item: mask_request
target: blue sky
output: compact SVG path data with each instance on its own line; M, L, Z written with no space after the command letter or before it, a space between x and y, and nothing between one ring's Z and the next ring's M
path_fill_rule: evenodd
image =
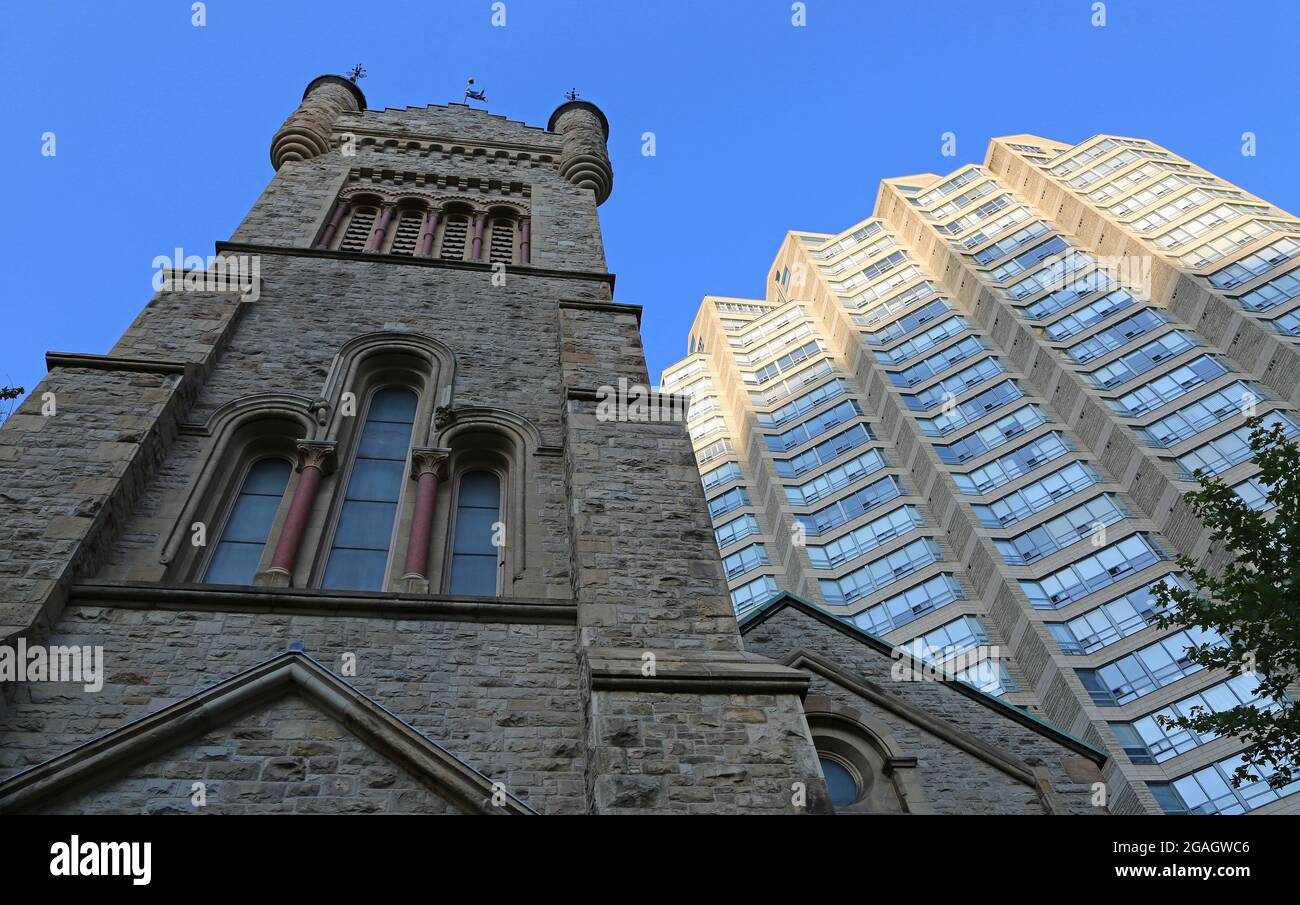
M1148 136L1292 212L1300 210L1300 120L1286 77L1300 32L1300 2L1108 1L1105 28L1091 26L1092 0L888 3L864 0L806 0L806 26L794 27L789 0L606 1L506 0L506 27L492 26L492 0L381 2L208 0L206 27L191 26L190 0L135 0L129 3L0 0L0 54L7 71L1 145L9 191L0 274L0 382L33 387L43 374L45 350L105 352L151 295L152 259L177 247L205 255L231 232L270 178L269 140L313 76L363 63L369 73L362 86L373 108L459 101L467 76L486 89L492 112L541 126L569 88L602 106L610 120L616 188L601 212L610 267L618 276L616 300L645 306L643 329L652 377L683 354L689 325L703 294L761 295L768 267L785 229L839 231L868 214L880 178L925 171L946 172L983 157L989 136L1030 132L1074 142L1100 132ZM957 159L940 156L943 132L957 134ZM1241 134L1257 133L1257 156L1241 155ZM56 134L57 157L41 156L42 133ZM655 132L657 155L642 157L641 135Z

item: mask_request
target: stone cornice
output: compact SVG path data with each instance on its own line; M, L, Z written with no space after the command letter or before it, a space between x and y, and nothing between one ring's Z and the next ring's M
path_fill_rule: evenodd
M671 405L679 406L683 414L683 422L690 403L690 397L684 394L657 392L652 388L644 385L628 383L628 388L643 387L647 390L645 400L647 405L659 405L661 400L669 400ZM609 397L609 390L604 388L565 386L565 400L573 400L595 402L607 401Z
M494 265L481 262L440 260L441 259L367 252L353 252L336 250L222 241L215 244L217 254L227 252L320 258L349 261L392 264L472 271L490 274L495 272ZM546 278L600 282L608 284L612 291L616 278L614 274L606 272L552 269L520 264L506 265L506 273Z
M184 375L193 365L188 363L160 360L137 359L111 355L49 351L45 355L47 369L66 368Z
M562 150L558 144L536 144L505 141L473 139L467 140L464 136L455 137L412 129L384 129L361 124L353 125L357 118L364 118L366 114L383 111L344 112L335 125L333 140L338 143L339 133L345 132L360 136L387 139L401 142L401 149L412 141L424 145L438 145L447 148L494 148L551 157L550 161L536 161L543 165L555 165ZM553 142L559 142L559 136L538 127L507 120L537 131ZM384 146L365 145L364 147L377 147L382 151ZM358 149L364 146L358 141Z
M501 598L489 599L387 592L373 593L346 593L309 589L288 589L202 585L167 585L143 582L85 582L72 585L68 600L77 605L179 611L245 612L397 619L420 621L487 622L523 624L577 624L576 604L571 601L540 598Z
M658 651L648 646L645 650L629 648L592 648L585 653L584 661L593 690L704 694L792 694L803 698L808 690L811 677L806 673L751 654L730 652L688 652L673 650Z
M639 326L641 322L643 308L639 305L611 302L602 302L589 300L571 299L560 299L559 304L560 308L600 311L617 314L630 314L635 317Z

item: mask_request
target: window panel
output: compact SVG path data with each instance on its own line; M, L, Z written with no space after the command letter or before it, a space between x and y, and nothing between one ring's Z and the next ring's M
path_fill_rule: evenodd
M460 479L457 496L449 593L479 596L495 596L498 592L498 579L499 548L494 543L495 527L500 520L501 483L496 474L484 471L466 472Z
M290 463L282 459L262 459L251 466L236 497L205 573L204 582L214 584L251 585L253 581L292 470Z
M367 591L382 591L398 500L405 481L405 467L418 399L414 391L390 386L372 394L346 485L346 490L322 582L324 588Z

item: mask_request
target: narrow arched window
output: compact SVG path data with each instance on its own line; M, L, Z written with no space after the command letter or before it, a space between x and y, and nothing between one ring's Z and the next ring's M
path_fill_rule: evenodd
M350 472L322 583L323 588L372 591L383 590L399 499L405 478L405 469L417 404L416 394L408 389L391 387L376 391L371 398Z
M501 481L495 473L487 471L470 471L460 478L457 493L449 593L494 597L498 592L499 554L503 539L500 535Z
M293 467L287 460L267 457L256 462L250 467L227 517L203 580L209 584L252 585Z
M452 213L447 216L444 223L439 255L442 260L464 260L469 230L469 217L460 213Z

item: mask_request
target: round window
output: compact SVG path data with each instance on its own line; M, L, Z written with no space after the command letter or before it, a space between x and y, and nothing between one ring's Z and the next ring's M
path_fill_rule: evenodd
M854 804L859 796L859 789L857 781L849 769L836 760L823 757L819 760L823 774L827 783L832 804L837 807L842 807Z

